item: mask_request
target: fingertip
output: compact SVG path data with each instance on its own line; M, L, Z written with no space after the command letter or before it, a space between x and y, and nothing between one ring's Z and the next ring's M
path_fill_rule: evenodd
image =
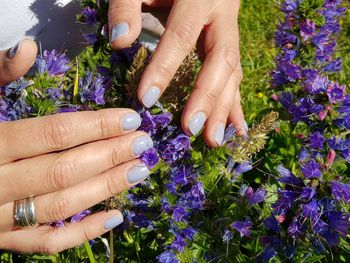
M105 230L108 231L120 225L124 222L124 218L121 212L117 210L110 210L107 212L105 212L104 219L104 225L103 225Z

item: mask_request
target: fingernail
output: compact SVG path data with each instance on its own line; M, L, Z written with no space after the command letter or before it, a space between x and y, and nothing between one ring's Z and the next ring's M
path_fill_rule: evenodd
M247 122L244 120L244 123L243 123L246 134L247 134L249 129L248 126Z
M148 108L152 107L158 100L160 96L160 89L156 87L153 87L149 89L143 97L142 100L143 105Z
M142 164L138 164L140 165L135 166L129 170L128 174L127 175L127 179L129 183L130 184L134 184L140 181L142 181L148 177L150 172L149 171L146 165Z
M192 118L190 122L188 127L192 135L197 135L203 127L204 124L206 120L206 116L205 113L201 112L200 112L196 114L192 117Z
M123 117L122 121L123 129L126 131L137 129L141 124L141 118L139 114L135 112L129 112L131 113L126 113Z
M10 59L14 57L20 49L21 47L22 41L19 42L14 46L10 49L8 50L7 55L9 59L10 57Z
M115 216L114 216L109 219L105 222L104 226L106 230L112 229L121 224L124 220L122 215L120 214Z
M224 138L225 126L223 124L219 124L219 126L218 124L214 133L213 137L216 143L220 146L221 146Z
M146 135L144 136L142 136L135 139L133 143L133 152L135 156L141 155L144 152L148 150L153 147L153 142L150 136Z
M112 42L123 36L128 34L129 32L129 25L127 23L123 22L124 23L120 23L113 27L111 37L111 42Z

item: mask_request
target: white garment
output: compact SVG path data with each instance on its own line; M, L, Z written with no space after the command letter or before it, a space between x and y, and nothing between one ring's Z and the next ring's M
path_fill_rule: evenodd
M82 36L82 32L88 32L90 28L76 22L76 14L81 11L79 1L69 0L0 0L0 51L11 48L24 38L28 38L35 39L41 48L50 50L55 49L61 51L67 50L67 55L72 57L78 54L84 47L84 40ZM141 34L140 38L146 45L149 49L155 49L160 35L164 29L157 19L148 14L143 14L143 21L145 32Z

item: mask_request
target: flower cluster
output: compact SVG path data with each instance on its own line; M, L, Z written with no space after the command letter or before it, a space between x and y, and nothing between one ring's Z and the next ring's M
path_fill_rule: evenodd
M280 24L275 36L276 44L280 51L276 61L277 68L272 74L272 86L281 91L278 100L289 113L295 125L307 124L306 132L300 136L302 148L298 156L299 169L294 168L292 172L281 165L277 169L281 186L278 190L278 200L271 205L272 211L271 216L264 220L264 224L269 234L261 238L261 242L265 249L262 255L263 262L276 255L290 259L295 256L301 243L305 244L306 238L315 252L326 254L328 248L339 246L341 238L346 236L350 227L350 215L345 204L349 202L349 186L341 182L344 178L338 175L338 171L334 164L348 161L349 141L346 137L345 133L348 128L348 113L347 109L349 97L346 93L346 87L332 80L330 74L340 71L341 65L341 60L335 57L336 38L340 29L339 20L345 9L341 7L341 0L308 1L304 0L286 0L281 4L281 9L285 14L285 20Z

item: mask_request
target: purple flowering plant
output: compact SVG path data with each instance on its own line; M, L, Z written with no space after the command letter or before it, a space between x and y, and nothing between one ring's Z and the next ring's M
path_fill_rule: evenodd
M306 258L312 262L346 262L350 257L348 238L350 223L350 181L348 177L350 158L350 139L348 133L350 126L350 96L345 85L338 81L343 64L337 51L337 37L341 29L340 20L347 10L342 0L284 0L278 6L282 14L275 35L275 44L278 52L274 69L271 74L270 100L259 91L254 109L250 109L249 121L255 123L244 137L238 137L232 124L226 128L223 148L209 149L200 136L196 138L187 136L181 129L180 121L181 111L192 87L200 63L194 52L184 62L178 75L155 108L146 109L136 100L135 93L139 78L152 55L139 41L119 52L112 51L108 45L107 1L83 0L81 13L77 15L78 22L85 24L87 31L82 33L89 47L73 61L68 59L64 52L43 51L36 60L36 76L23 78L0 88L0 121L9 121L64 112L87 111L113 107L130 107L139 112L142 118L141 130L147 132L154 140L154 147L139 157L151 170L151 178L133 188L68 219L71 223L83 220L85 216L101 209L118 208L124 213L125 223L99 240L85 244L85 248L76 248L55 256L55 260L69 259L75 262L91 259L91 254L100 262L280 262L299 262ZM277 114L270 111L278 111L280 116L278 128L276 124ZM23 255L21 259L32 260L35 256ZM51 223L59 228L64 221ZM267 136L272 130L276 131L268 138ZM257 110L264 104L263 111Z

